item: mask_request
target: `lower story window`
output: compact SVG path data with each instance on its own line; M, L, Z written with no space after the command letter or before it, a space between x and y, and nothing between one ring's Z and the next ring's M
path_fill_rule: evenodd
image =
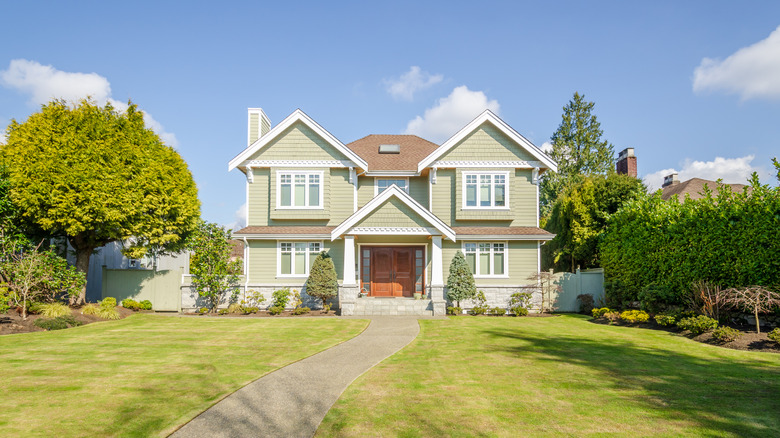
M473 274L478 277L500 276L504 276L506 272L506 243L464 243L464 252L468 266Z
M321 243L317 242L280 242L279 248L280 256L280 262L279 271L280 275L301 276L308 276L309 270L317 255L321 250Z

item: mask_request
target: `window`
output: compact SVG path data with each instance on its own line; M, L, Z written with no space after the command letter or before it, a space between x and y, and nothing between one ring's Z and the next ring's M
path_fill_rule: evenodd
M308 276L309 270L321 248L321 242L279 242L279 268L278 272L280 276Z
M506 243L464 243L464 252L468 266L475 277L506 276L506 265L507 261L506 252Z
M464 196L463 205L467 208L507 208L507 179L508 173L503 173L464 173Z
M322 208L322 172L278 172L277 201L278 208Z
M409 184L408 179L394 179L376 178L376 194L382 193L385 189L389 188L393 184L397 185L399 188L407 193L409 192L408 186Z

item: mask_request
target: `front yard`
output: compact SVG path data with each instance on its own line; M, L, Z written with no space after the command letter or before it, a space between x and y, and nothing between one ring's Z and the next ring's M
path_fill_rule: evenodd
M163 434L184 423L220 399L268 372L313 354L359 334L368 325L366 320L344 320L325 318L299 319L251 319L185 318L154 315L135 315L123 320L99 323L58 331L0 336L0 373L3 377L4 386L0 400L0 433L4 436L153 436Z
M459 316L446 320L421 320L421 333L413 343L355 381L326 416L317 436L581 436L585 435L664 436L780 436L780 354L738 351L702 344L668 332L593 324L584 316L567 315L553 318L496 318Z

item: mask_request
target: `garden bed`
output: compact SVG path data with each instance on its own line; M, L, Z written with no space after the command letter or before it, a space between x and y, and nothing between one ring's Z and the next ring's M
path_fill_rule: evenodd
M11 309L5 314L0 314L0 335L45 331L45 330L33 324L37 319L42 318L40 315L32 314L28 314L27 319L23 320L20 312L15 309ZM80 308L72 308L72 315L76 321L80 322L83 326L94 322L107 321L94 315L83 315ZM115 308L122 319L132 314L137 312L119 306Z
M338 316L336 312L332 310L326 313L320 310L313 310L307 313L298 315L294 315L291 310L286 310L278 315L273 315L266 311L259 311L255 313L243 314L245 313L229 313L225 314L213 313L182 312L183 315L193 316L216 317L226 318L224 317L253 318L278 317L333 317Z

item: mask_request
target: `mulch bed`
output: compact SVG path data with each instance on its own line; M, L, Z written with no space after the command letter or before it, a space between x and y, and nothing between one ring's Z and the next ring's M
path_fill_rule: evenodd
M28 314L27 319L23 320L21 314L21 309L11 309L5 314L0 314L0 335L32 332L45 331L45 330L34 325L35 320L42 317L40 315ZM83 315L79 308L72 308L72 316L84 325L105 320L93 315ZM119 306L116 308L122 319L136 312Z
M292 311L284 311L278 315L272 315L266 311L260 311L256 313L248 314L225 314L221 315L217 313L211 313L201 314L196 312L182 313L184 315L210 317L227 317L250 318L281 317L310 317L314 316L331 317L337 316L336 312L332 310L330 312L326 313L320 310L313 310L308 313L293 316Z

